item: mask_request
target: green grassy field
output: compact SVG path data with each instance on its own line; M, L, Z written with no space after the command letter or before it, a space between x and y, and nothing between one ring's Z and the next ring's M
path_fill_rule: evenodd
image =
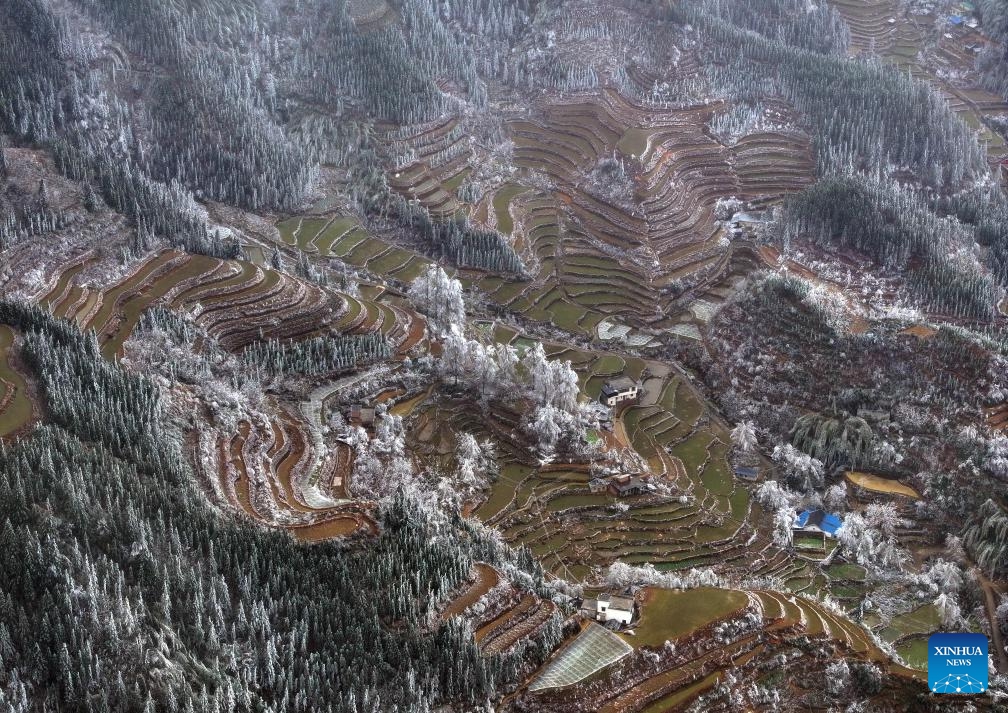
M742 591L708 588L685 590L649 589L647 602L642 609L641 621L635 628L635 636L627 637L627 641L638 647L661 647L667 641L673 641L713 622L727 617L746 606L748 598Z

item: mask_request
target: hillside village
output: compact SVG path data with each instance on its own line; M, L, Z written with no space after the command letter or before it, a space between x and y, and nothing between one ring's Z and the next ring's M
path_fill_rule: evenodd
M996 0L693 0L593 3L582 0L129 0L13 0L0 4L0 502L0 713L58 711L568 712L1001 710L1008 700L1008 231L1008 11ZM989 689L968 698L939 695L928 686L928 637L935 632L979 632L990 638Z

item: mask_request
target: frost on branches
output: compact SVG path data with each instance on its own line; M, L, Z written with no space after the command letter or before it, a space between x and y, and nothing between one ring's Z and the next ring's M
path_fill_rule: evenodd
M443 335L463 331L465 319L465 304L461 282L451 277L438 265L431 263L425 272L415 279L408 289L407 296L414 306L430 318L430 324L436 333Z
M744 421L737 424L730 434L731 440L734 446L742 453L751 453L756 449L757 443L757 437L754 425L752 421Z
M821 461L808 455L790 444L785 444L776 446L771 457L777 463L787 483L806 492L815 491L822 487L824 483L824 465Z
M899 515L892 503L875 503L868 506L863 515L855 512L848 513L836 534L837 539L845 554L859 564L877 573L891 573L900 571L903 565L909 558L909 554L898 545L897 529L908 524Z
M495 399L510 401L526 398L533 405L526 412L523 428L534 440L542 458L550 461L561 451L580 456L588 454L589 449L583 438L585 430L597 424L597 414L590 405L579 403L580 389L578 378L569 361L547 359L542 343L529 348L521 359L513 346L501 344L485 345L476 340L466 338L459 330L445 334L441 355L434 364L435 371L446 383L467 388L476 394L484 405Z
M457 465L455 474L454 489L463 500L471 499L487 489L499 476L499 467L496 449L490 440L478 441L472 433L465 432L458 435L455 454Z
M400 486L409 486L415 484L416 476L413 466L405 452L405 431L401 416L381 412L376 414L375 437L370 439L366 430L358 426L350 429L343 439L355 452L354 470L349 484L354 496L380 499L394 495Z

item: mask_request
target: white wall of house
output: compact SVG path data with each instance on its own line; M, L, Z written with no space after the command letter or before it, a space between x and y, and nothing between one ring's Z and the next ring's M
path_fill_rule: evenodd
M597 620L604 622L612 620L616 620L623 624L629 624L633 616L633 612L618 608L610 608L608 601L602 600L597 602Z
M604 622L612 620L616 620L623 624L629 624L632 618L632 612L619 609L611 609L600 604L599 607L600 611L599 616L600 621Z
M613 406L623 401L634 399L638 396L638 390L636 386L634 388L614 394L606 398L606 405Z

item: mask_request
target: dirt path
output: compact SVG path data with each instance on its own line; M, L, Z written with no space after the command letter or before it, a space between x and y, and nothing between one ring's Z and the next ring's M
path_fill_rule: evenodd
M476 574L474 581L460 595L450 602L442 613L441 619L446 620L453 616L460 615L468 608L499 583L499 575L495 569L484 563L477 563L474 567Z

